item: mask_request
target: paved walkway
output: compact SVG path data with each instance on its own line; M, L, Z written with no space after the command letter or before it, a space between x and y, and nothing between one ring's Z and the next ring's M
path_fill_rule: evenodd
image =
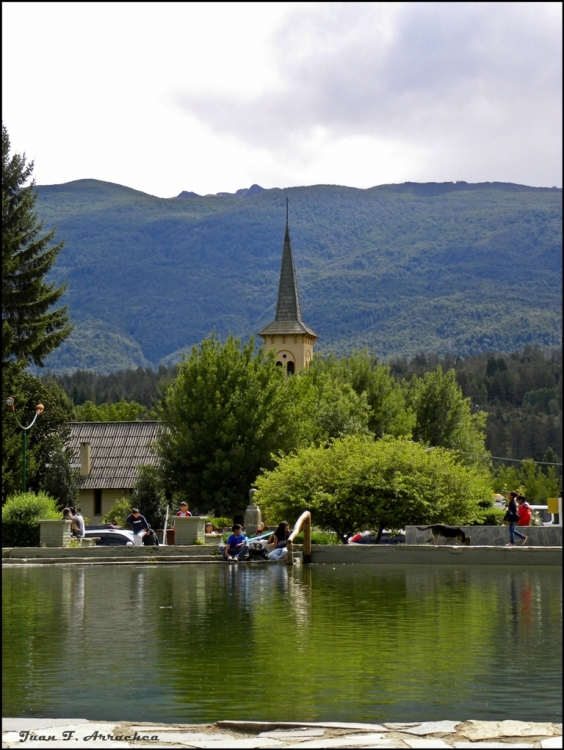
M59 719L3 718L2 748L152 748L209 748L213 749L236 748L298 748L302 750L330 748L429 748L433 750L443 748L517 748L562 748L562 724L525 722L508 720L499 722L470 720L459 722L451 721L369 724L330 722L315 723L220 721L215 724L196 725L90 721L82 719Z

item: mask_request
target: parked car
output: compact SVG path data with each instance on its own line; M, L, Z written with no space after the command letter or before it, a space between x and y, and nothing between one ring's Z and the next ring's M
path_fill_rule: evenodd
M401 532L395 535L391 535L390 531L384 530L381 535L380 544L405 544L405 533ZM368 531L370 532L363 532L359 538L353 542L349 542L349 544L376 544L376 540L377 536L376 532Z
M135 534L130 530L118 528L108 524L97 526L88 526L85 530L85 538L96 538L96 546L136 546L140 543L135 538Z

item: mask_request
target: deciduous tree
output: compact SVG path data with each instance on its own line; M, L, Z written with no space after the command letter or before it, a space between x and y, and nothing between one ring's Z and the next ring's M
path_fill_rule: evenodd
M422 444L405 439L385 438L376 441L362 436L348 436L334 441L327 448L309 447L291 455L277 457L275 469L263 472L256 482L259 504L269 518L296 518L306 509L311 510L314 525L335 530L343 539L357 530L368 527L378 531L378 540L384 528L399 529L408 524L450 523L455 524L472 523L482 517L483 507L491 506L491 490L488 473L478 468L462 465L452 451L441 448L430 451Z
M452 368L445 373L438 365L434 371L425 373L422 379L415 376L410 383L410 400L415 412L416 418L413 434L414 439L433 447L441 447L459 451L462 460L467 463L480 463L488 465L488 454L485 447L485 427L487 416L484 412L472 413L470 399L464 397L456 379L456 372Z
M230 336L223 345L213 334L192 350L190 357L178 367L178 375L166 391L160 411L160 417L170 430L162 433L158 446L165 489L185 497L193 508L201 512L214 511L217 516L240 511L246 507L249 490L260 470L274 465L270 454L279 450L287 450L295 444L297 429L292 418L292 405L287 396L284 373L275 366L273 358L265 356L262 350L255 354L254 340L244 344Z

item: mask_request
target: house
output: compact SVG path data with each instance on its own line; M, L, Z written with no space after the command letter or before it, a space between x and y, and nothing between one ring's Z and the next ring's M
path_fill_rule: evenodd
M156 465L158 458L152 447L161 430L166 429L162 424L156 421L133 421L129 422L69 422L71 435L69 444L73 455L71 465L79 470L80 487L79 492L79 501L83 515L90 519L90 523L99 523L117 499L130 496L131 491L137 480L140 466Z

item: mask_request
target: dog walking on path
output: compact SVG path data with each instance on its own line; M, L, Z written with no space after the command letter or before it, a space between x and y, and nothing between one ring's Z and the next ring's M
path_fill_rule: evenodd
M471 537L466 534L463 530L458 527L454 527L442 524L435 524L423 527L417 527L420 531L431 529L431 536L427 539L425 543L432 541L435 545L439 545L439 538L442 537L447 540L454 540L459 544L470 545Z

